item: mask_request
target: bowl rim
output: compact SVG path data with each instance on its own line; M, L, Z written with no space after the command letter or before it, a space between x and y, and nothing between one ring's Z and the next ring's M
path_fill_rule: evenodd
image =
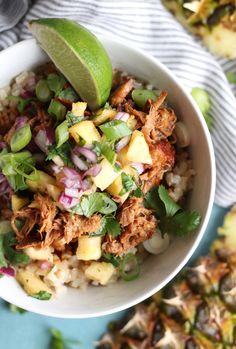
M210 160L210 174L211 180L209 184L209 197L205 216L196 239L183 259L163 281L154 287L150 288L149 291L128 301L124 301L122 305L116 306L108 310L102 311L95 311L88 314L71 314L73 315L62 313L58 314L54 314L49 310L41 308L33 309L31 307L24 304L24 309L41 315L59 318L76 319L83 319L103 316L115 313L129 308L141 302L150 297L155 293L159 291L175 277L187 263L197 248L206 230L210 217L214 201L216 181L216 173L214 149L209 130L202 114L197 104L191 95L175 75L174 73L156 58L143 50L136 47L125 40L120 40L108 35L95 35L102 43L105 42L122 45L126 49L133 51L137 55L141 55L145 59L152 63L161 70L165 72L169 79L173 81L181 91L186 99L190 102L192 107L195 112L200 123L207 143ZM29 39L23 40L7 48L0 53L0 55L3 55L12 51L17 47L23 46L34 42L38 46L40 46L33 37ZM23 307L20 301L16 300L14 303L16 306ZM4 300L12 303L10 299L4 295Z

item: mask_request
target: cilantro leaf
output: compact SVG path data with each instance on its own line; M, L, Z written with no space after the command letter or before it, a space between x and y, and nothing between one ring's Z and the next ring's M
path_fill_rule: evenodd
M9 303L9 310L13 313L23 314L23 313L27 312L26 310L19 307L13 304Z
M108 142L101 142L95 141L93 142L94 146L93 150L95 151L97 156L100 156L102 155L112 164L110 165L114 165L116 161L117 155L114 150L114 145Z
M51 328L53 329L50 329L51 337L50 345L50 349L71 349L70 344L81 344L81 342L77 340L73 340L65 338L64 337L61 331L55 328Z
M131 193L131 196L136 196L134 197L140 198L144 196L144 194L141 189L142 188L138 187Z
M81 214L80 212L87 217L91 217L95 212L98 212L104 214L109 214L115 211L116 211L117 207L116 203L108 196L108 194L96 192L92 194L91 195L82 197L81 202L72 209L71 211L75 213Z
M115 237L119 236L121 232L121 228L119 222L114 218L116 217L111 216L107 215L109 216L103 216L101 221L101 225L99 230L93 234L90 235L93 236L104 236L105 234L109 234L110 236Z
M48 292L44 291L39 291L39 292L31 296L31 297L35 298L39 300L50 300L52 296L52 294Z
M34 98L23 98L19 96L8 96L8 99L13 101L17 102L17 108L20 113L24 113L23 112L26 107L27 106L34 100L36 99Z
M108 253L103 253L102 256L105 260L105 261L109 262L115 266L115 267L119 267L121 261L121 257L113 255L114 254Z
M70 142L68 141L64 143L59 147L57 149L56 145L52 145L48 147L48 152L46 160L52 160L54 156L60 156L60 157L67 166L74 167L74 165L70 159L71 147Z
M75 91L72 87L69 87L65 89L58 93L57 96L60 100L60 97L63 101L63 99L66 100L71 101L69 102L74 102L78 100L78 96Z
M77 116L73 114L73 113L69 111L68 113L67 111L66 118L68 126L69 127L70 127L78 123L84 119L84 117L82 116Z
M174 234L178 236L184 235L191 232L197 228L200 223L201 219L200 215L197 212L185 210L172 200L167 191L161 184L161 186L153 188L146 194L144 204L146 208L152 209L159 220L159 227L162 233L162 234L169 233Z
M121 176L122 184L123 187L119 194L121 196L136 189L137 187L136 183L135 182L134 177L130 175L125 173L126 172L122 172Z
M184 211L177 213L175 216L171 217L166 216L165 218L160 220L160 229L163 234L166 233L174 234L177 236L181 236L186 235L186 234L191 232L197 228L200 223L201 219L199 213L192 211L194 212L188 211Z
M165 206L161 199L160 200L159 194L158 187L153 187L150 191L146 193L144 201L144 205L146 208L154 210L158 218L165 216Z
M14 233L10 232L12 233L5 234L4 237L3 247L5 256L8 261L11 265L23 265L28 263L29 261L29 256L22 252L19 252L14 249L16 248L14 248L17 242Z
M181 208L169 195L167 189L162 185L160 185L158 189L158 193L161 200L164 204L165 205L166 215L169 216L174 216L176 212L178 212Z

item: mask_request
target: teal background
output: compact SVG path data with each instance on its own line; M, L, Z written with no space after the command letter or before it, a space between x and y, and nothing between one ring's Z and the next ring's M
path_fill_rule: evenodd
M81 344L73 347L73 349L93 349L93 344L102 334L106 330L106 325L109 321L117 319L122 316L124 312L120 312L112 315L103 317L83 320L68 320L52 318L34 314L29 312L21 315L19 314L14 314L9 311L6 303L0 300L0 349L49 349L49 344L50 336L48 330L53 327L60 329L66 337L80 340ZM210 243L216 235L216 230L222 223L226 209L223 209L215 205L212 212L210 221L201 244L195 253L193 259L198 255L207 253Z

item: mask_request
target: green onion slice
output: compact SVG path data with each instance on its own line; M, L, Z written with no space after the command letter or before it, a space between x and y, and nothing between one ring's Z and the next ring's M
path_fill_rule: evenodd
M11 149L13 152L17 152L23 149L30 141L32 137L31 129L30 128L29 124L27 124L22 127L16 130L16 131L13 135L10 142Z
M126 281L131 281L135 279L139 276L140 272L140 267L138 259L134 254L130 253L128 253L121 262L120 265L119 270L122 278Z

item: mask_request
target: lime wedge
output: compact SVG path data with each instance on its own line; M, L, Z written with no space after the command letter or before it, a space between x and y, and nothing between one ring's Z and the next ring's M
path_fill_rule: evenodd
M82 26L75 22L67 19L52 18L35 20L30 22L29 27L32 33L36 38L41 46L43 48L54 63L71 84L82 99L87 102L90 109L95 110L102 106L107 100L109 96L112 82L112 68L110 60L104 48L98 40L92 33Z

